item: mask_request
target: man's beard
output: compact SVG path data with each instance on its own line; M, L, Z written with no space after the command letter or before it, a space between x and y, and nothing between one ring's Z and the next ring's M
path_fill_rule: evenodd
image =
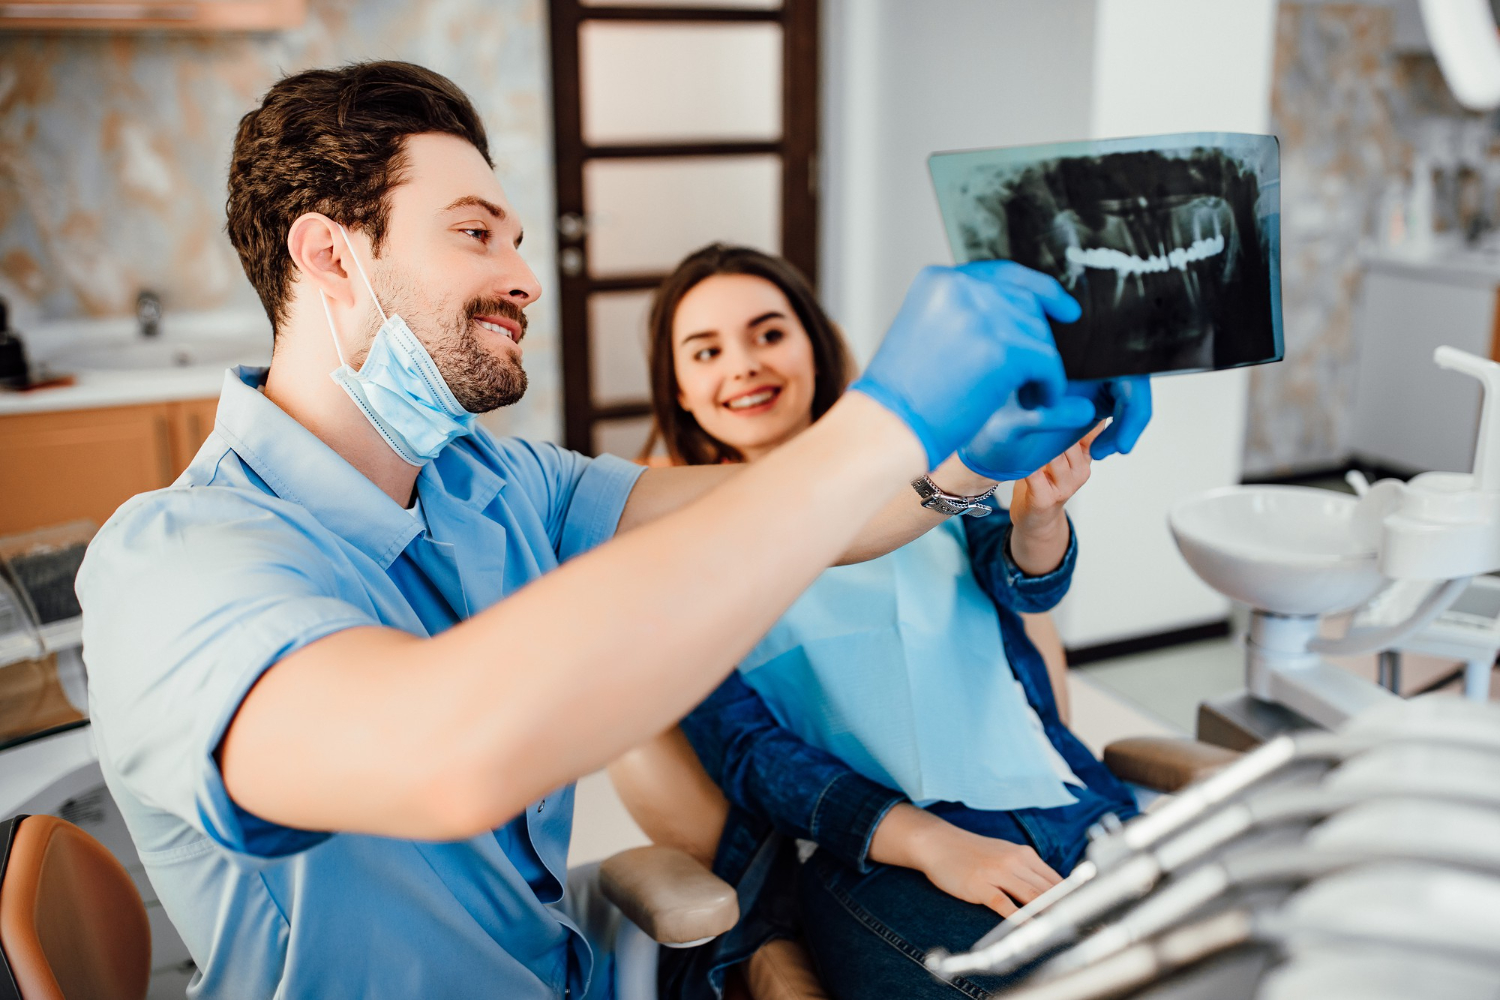
M467 410L474 413L484 413L513 404L521 399L527 387L527 376L519 361L507 356L498 356L488 351L478 341L474 319L478 316L496 316L514 320L523 336L527 327L527 317L519 307L507 300L474 299L466 306L454 325L435 345L428 345L430 354L457 401Z
M474 319L479 316L494 316L507 318L515 322L524 336L528 323L525 313L510 300L477 298L466 304L456 315L442 320L434 313L414 306L419 297L412 284L402 281L382 281L377 276L375 284L387 286L379 291L381 300L389 305L392 314L406 317L413 333L427 350L457 402L470 413L484 413L513 404L522 398L527 387L527 376L519 361L508 356L497 356L482 346L476 333ZM380 324L376 317L371 333L371 341ZM368 347L355 361L361 367Z

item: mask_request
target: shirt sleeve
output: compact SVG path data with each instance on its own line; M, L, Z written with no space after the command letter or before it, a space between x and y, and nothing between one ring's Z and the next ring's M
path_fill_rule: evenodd
M566 561L613 537L631 491L645 468L609 454L591 458L549 443L507 438L490 441L504 456L507 477L515 479L540 510L550 540L560 562Z
M809 744L778 723L761 697L734 672L701 704L682 721L682 729L708 772L732 803L773 823L779 832L812 841L858 871L868 871L868 853L876 828L892 807L908 798L859 774L835 756Z
M1013 527L1008 511L995 506L993 515L981 518L963 517L975 579L997 604L1022 613L1045 612L1056 606L1067 593L1076 564L1078 548L1077 532L1069 517L1069 545L1058 567L1046 574L1029 576L1015 564L1010 549Z
M269 497L224 487L167 490L137 498L121 509L94 538L78 575L77 589L84 612L84 648L96 745L127 789L146 804L174 815L229 850L249 857L274 858L312 847L330 834L282 827L248 813L229 799L214 754L242 701L262 673L285 656L318 639L345 628L379 624L372 610L353 595L341 596L340 578L355 579L355 567L308 515Z

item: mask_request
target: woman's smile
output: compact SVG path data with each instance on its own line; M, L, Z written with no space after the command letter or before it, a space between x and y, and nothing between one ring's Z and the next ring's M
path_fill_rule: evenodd
M736 415L751 416L767 413L775 405L781 394L781 388L777 386L761 386L732 397L722 405Z

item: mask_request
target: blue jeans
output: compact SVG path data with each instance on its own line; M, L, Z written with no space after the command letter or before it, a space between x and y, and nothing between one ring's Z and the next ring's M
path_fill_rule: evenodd
M919 870L878 864L863 874L831 857L828 852L818 851L802 866L798 887L805 940L815 959L824 988L837 1000L884 998L955 1000L959 997L986 998L1015 981L1015 977L973 976L945 983L930 975L922 961L930 948L964 951L995 926L1000 917L989 908L964 902L937 889Z

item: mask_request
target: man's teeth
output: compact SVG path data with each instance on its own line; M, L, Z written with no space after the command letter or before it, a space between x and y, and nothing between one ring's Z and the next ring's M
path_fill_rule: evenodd
M776 390L768 389L731 400L725 405L730 409L744 409L764 404L775 396Z
M496 324L480 319L475 320L481 327L511 339L514 341L515 337L509 330Z

